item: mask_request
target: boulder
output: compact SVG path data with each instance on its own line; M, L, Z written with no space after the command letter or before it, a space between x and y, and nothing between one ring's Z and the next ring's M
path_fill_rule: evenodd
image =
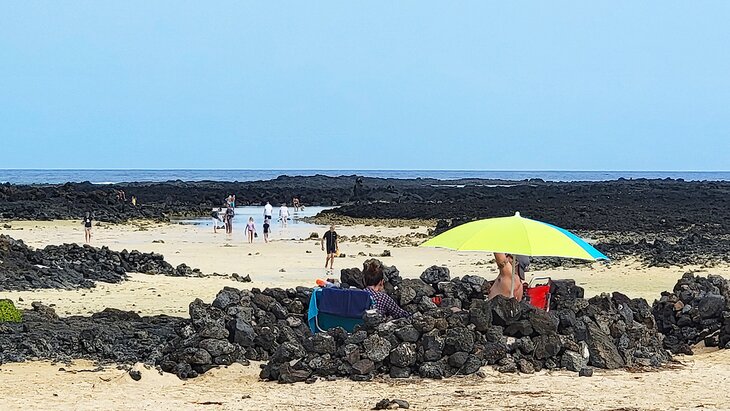
M423 282L435 287L437 286L439 282L446 282L450 280L450 270L446 267L433 265L425 270L420 276L420 278Z

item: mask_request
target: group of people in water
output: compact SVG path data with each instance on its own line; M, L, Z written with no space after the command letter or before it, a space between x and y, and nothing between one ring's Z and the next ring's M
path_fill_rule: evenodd
M235 195L231 194L226 198L222 207L212 210L211 215L214 233L217 233L221 223L227 234L232 234L233 230L233 222L235 215ZM273 215L273 206L268 202L264 205L263 220L263 239L268 244L271 231ZM246 238L249 243L253 243L254 239L258 237L255 221L253 217L249 217L245 227ZM287 203L282 203L278 211L278 219L282 227L286 228L291 217ZM299 201L299 197L295 197L294 200L295 211L303 208Z

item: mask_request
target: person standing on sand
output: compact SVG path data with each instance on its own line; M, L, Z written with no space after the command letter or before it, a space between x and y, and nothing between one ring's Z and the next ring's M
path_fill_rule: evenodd
M270 203L270 202L267 201L264 207L264 220L268 219L271 220L272 218L273 208Z
M338 235L335 230L335 226L331 225L329 230L324 234L321 240L321 247L324 252L326 243L326 252L325 269L327 269L328 262L330 266L329 271L333 271L333 265L338 249Z
M255 225L253 217L249 217L249 219L245 229L249 244L253 243L254 236L256 232Z
M264 218L263 229L263 236L265 243L269 243L268 238L270 230L270 224L271 218L270 216Z
M226 233L228 234L232 234L232 222L235 215L235 212L233 208L229 205L226 210L225 216L224 217L226 224Z
M512 297L511 293L513 278L513 264L517 264L517 276L514 286L514 298L521 302L523 295L523 281L530 262L529 257L502 253L494 253L495 261L497 265L499 273L492 285L487 299L491 299L497 295L502 295L508 298Z
M285 203L283 203L280 208L279 213L279 218L283 227L287 227L287 221L289 217L289 213L288 208Z
M213 209L211 214L214 232L215 233L217 233L217 224L221 222L221 218L219 213L222 211L219 207L219 210Z
M92 218L90 212L87 212L85 217L83 220L85 235L85 244L89 244L91 240L91 236L92 224L93 223Z

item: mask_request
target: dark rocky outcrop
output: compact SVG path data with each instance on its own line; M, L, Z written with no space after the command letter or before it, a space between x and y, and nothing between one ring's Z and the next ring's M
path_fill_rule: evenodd
M0 323L0 363L42 359L66 362L80 358L84 358L104 363L132 364L142 362L151 365L158 365L163 358L165 348L171 340L177 336L176 329L187 322L185 319L165 316L140 317L137 313L110 309L88 316L74 316L60 319L52 308L38 303L33 303L34 310L23 310L23 323Z
M706 277L696 276L688 271L677 283L672 292L663 292L660 299L654 302L652 309L653 318L656 322L657 329L665 335L664 346L673 353L692 354L692 346L704 340L706 346L715 347L730 348L730 281L717 275L710 275Z
M0 235L0 291L11 290L26 290L46 288L72 289L93 287L96 281L116 283L126 280L128 272L182 276L201 275L200 271L183 264L175 268L163 259L162 255L154 253L144 253L134 250L130 252L124 250L120 252L113 251L106 247L97 248L88 245L80 246L76 244L50 245L42 249L32 249L23 242L4 235Z

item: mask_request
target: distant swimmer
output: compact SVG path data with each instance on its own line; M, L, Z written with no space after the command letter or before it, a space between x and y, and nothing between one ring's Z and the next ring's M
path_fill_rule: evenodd
M87 212L86 215L83 220L85 235L85 241L88 245L89 244L91 240L91 233L93 222L90 212Z
M289 218L289 212L288 208L284 202L280 207L279 212L279 218L283 227L287 227L287 221Z

